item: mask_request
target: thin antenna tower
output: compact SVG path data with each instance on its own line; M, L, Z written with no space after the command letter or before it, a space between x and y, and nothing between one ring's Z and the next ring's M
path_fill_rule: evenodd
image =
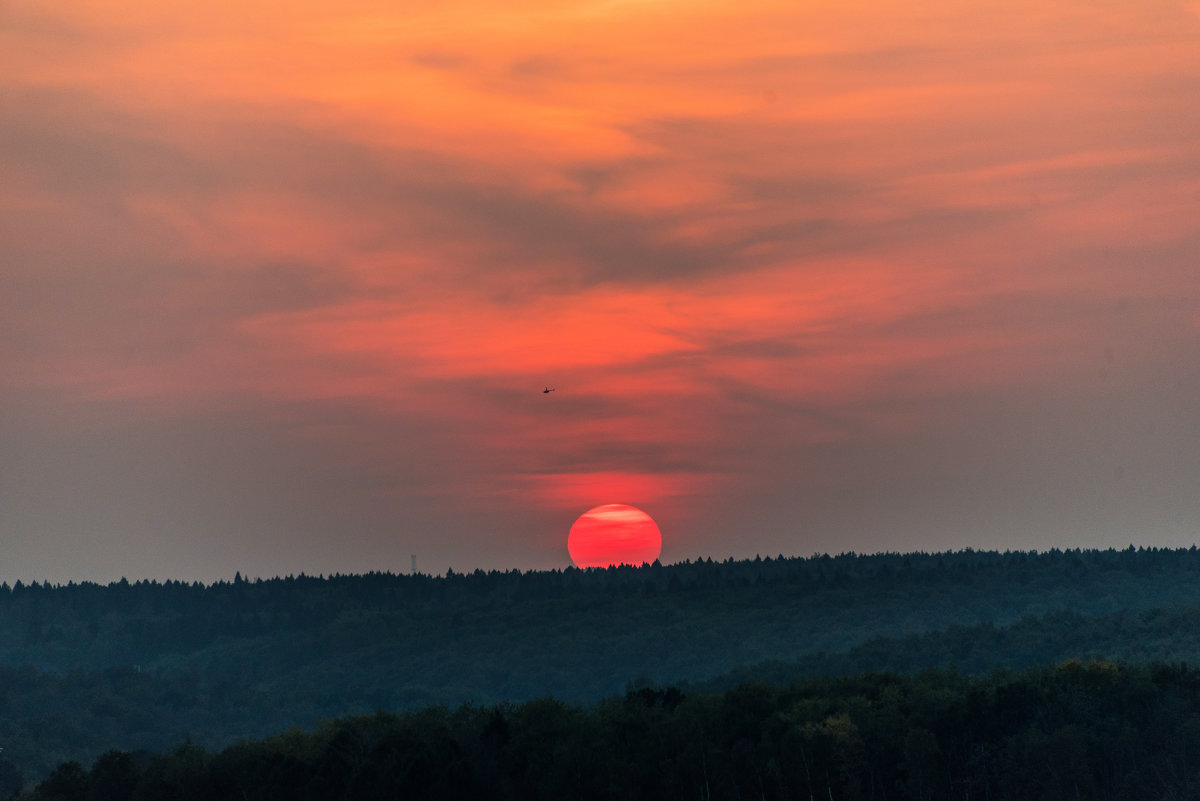
M414 577L417 573L417 558L415 554L411 554L411 572Z

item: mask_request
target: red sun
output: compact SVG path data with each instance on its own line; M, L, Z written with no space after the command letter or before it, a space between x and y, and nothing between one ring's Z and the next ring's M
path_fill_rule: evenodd
M661 554L662 538L658 526L650 516L638 508L623 504L607 504L590 509L579 517L570 530L568 538L568 550L571 558L578 567L604 567L623 564L639 566L644 563L653 563Z

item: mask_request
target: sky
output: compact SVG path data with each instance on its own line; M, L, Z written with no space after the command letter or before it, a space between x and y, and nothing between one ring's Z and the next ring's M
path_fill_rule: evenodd
M1200 3L1171 0L837 0L491 0L288 0L3 0L0 4L0 580L217 579L409 570L413 554L421 572L566 568L569 527L592 506L631 503L652 515L663 533L662 561L845 552L1193 545L1200 537Z

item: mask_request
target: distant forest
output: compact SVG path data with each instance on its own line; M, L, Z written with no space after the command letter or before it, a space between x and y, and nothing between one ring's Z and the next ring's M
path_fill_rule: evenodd
M0 585L0 796L37 784L63 763L89 764L112 748L130 754L185 742L209 755L243 740L268 738L299 726L313 731L335 719L379 712L417 714L436 705L481 709L547 699L585 709L628 692L671 687L691 698L718 697L750 682L785 688L795 682L887 671L901 675L936 668L965 676L1090 660L1200 664L1200 551L1131 548L1123 550L814 556L715 562L709 559L636 568L426 575L304 576L203 585L171 582Z

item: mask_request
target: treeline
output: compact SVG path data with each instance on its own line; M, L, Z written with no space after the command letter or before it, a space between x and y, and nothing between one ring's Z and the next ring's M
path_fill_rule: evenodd
M64 763L20 798L24 801L137 801L235 799L250 801L349 801L391 798L434 799L702 799L948 800L1192 799L1200 796L1200 674L1186 665L1069 664L974 678L947 672L926 672L914 677L878 674L777 685L748 684L721 694L687 693L674 688L644 688L585 707L550 699L490 706L436 707L398 715L380 714L336 721L310 733L297 731L265 741L242 743L214 753L187 743L166 754L108 752L87 768L77 762Z
M1200 554L1195 550L1129 550L815 556L719 562L708 560L635 568L405 576L388 574L231 581L210 585L154 582L0 586L0 777L7 759L31 782L63 760L89 761L108 748L139 749L188 738L207 749L358 713L529 700L549 694L569 702L592 702L635 684L658 682L718 691L748 680L786 683L801 677L955 666L969 672L1091 658L1200 662Z
M333 650L420 647L423 651L480 642L489 652L509 634L539 637L538 652L558 650L545 633L568 642L601 633L619 650L646 653L645 642L661 644L663 679L687 677L674 671L698 664L700 675L763 659L846 649L874 637L939 630L951 625L1008 624L1022 617L1066 609L1092 615L1200 602L1200 553L1195 549L1130 549L1122 550L844 555L715 562L709 559L640 568L454 573L441 576L389 574L236 580L211 584L122 580L108 585L28 583L0 584L0 663L58 670L138 665L147 668L218 659L250 641L258 652L286 653L287 665ZM561 688L564 695L594 695L600 687ZM688 636L671 642L670 634L682 627ZM507 698L520 688L498 686ZM289 652L291 643L302 644L300 654Z

